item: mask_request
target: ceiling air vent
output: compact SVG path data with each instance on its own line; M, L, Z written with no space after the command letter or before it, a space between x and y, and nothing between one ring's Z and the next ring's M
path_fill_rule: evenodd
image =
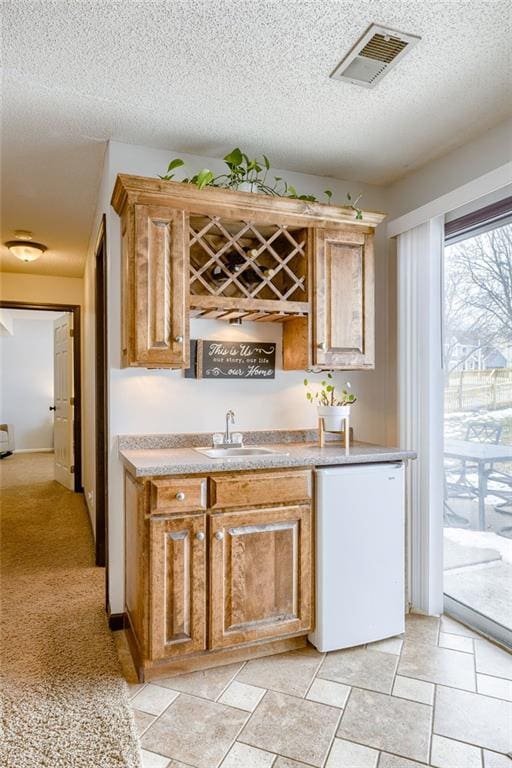
M421 38L417 36L400 32L373 23L352 49L331 74L332 79L346 80L355 84L370 88L375 86Z

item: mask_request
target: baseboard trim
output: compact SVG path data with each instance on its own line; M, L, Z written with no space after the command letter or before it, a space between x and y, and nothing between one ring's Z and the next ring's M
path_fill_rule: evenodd
M128 621L127 617L125 613L117 613L113 614L108 614L108 621L109 627L111 631L119 631L125 629L128 625Z
M38 448L20 449L16 449L12 452L15 454L22 453L54 453L54 451L53 447L50 447L46 448Z

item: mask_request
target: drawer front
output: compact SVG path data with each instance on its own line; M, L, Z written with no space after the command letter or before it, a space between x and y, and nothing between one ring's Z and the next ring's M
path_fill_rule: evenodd
M292 502L306 501L310 499L312 494L312 470L291 470L289 471L265 472L260 474L240 472L210 478L210 508L215 509L266 505L271 504L286 504Z
M206 478L176 478L156 479L151 482L150 497L150 510L152 514L157 514L173 512L185 512L205 510L207 506L207 483Z

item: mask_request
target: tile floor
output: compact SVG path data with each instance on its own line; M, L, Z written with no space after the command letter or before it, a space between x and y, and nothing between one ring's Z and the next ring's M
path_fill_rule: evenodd
M506 753L512 751L512 656L448 617L436 618L409 616L405 637L386 640L363 647L321 655L312 648L156 681L143 685L131 684L131 702L139 731L145 768L422 768L512 768L512 761Z

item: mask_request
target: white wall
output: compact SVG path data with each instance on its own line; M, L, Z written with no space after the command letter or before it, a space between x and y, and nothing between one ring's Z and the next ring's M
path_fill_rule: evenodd
M484 175L504 165L512 159L512 119L501 123L474 140L427 164L418 170L393 184L388 189L388 212L390 218L395 218L426 204L447 193Z
M5 301L14 301L34 303L46 303L78 305L83 305L83 278L78 278L1 272L0 277L0 298Z
M388 220L399 217L431 202L506 165L512 158L512 120L506 120L472 141L429 163L386 188ZM397 405L398 393L397 370L397 318L396 314L397 296L396 240L388 240L388 293L387 392L387 401L385 409L387 414L389 442L396 443L398 439L398 426ZM507 185L461 207L453 215L457 217L509 195L511 187Z
M16 450L53 450L53 417L48 408L53 404L53 317L27 318L15 316L13 322L13 335L0 336L1 385L0 410L0 423L10 423L14 425L15 443Z
M305 373L277 370L275 381L223 381L185 380L181 371L130 369L120 369L120 230L118 217L110 207L110 199L117 173L123 172L154 177L165 170L171 157L178 155L187 161L187 173L206 167L219 172L223 164L221 160L111 142L106 156L97 212L85 276L85 313L88 336L86 367L93 354L91 331L94 323L93 291L94 269L92 251L102 213L107 213L107 240L109 300L109 419L110 439L109 520L110 603L112 612L123 611L123 471L117 453L116 435L125 433L182 432L208 431L222 428L225 410L232 407L237 415L237 426L241 431L261 428L299 428L315 426L315 412L305 401L302 381ZM377 362L375 371L350 373L350 382L360 398L352 420L358 438L385 444L387 438L385 413L387 370L387 265L385 233L381 232L376 241L377 308ZM365 209L385 210L385 196L380 188L325 178L276 170L276 174L283 176L301 192L312 193L320 197L326 187L334 191L333 202L343 203L347 192L364 194L362 204ZM192 324L192 337L272 340L278 343L279 369L282 328L276 324L247 323L238 328L219 321L196 320ZM84 481L86 496L94 491L93 440L91 436L86 451L86 468ZM87 414L93 414L92 380L88 385L86 423L92 423ZM94 499L88 498L92 518L94 514Z

